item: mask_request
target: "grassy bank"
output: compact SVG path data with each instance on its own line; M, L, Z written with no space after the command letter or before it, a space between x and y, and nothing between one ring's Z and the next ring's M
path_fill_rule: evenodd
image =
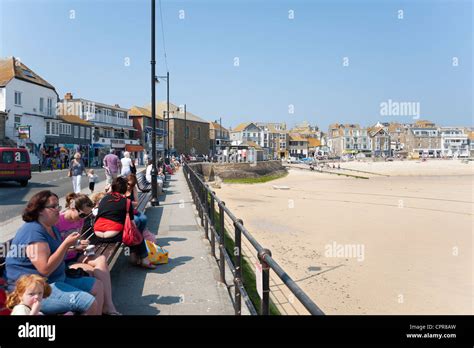
M243 254L242 257L242 280L245 288L249 296L257 311L259 311L260 307L261 300L256 288L255 266L250 262L246 258ZM234 248L235 244L228 231L224 226L224 242L225 248L232 261L235 267L236 262L236 258L234 254ZM270 306L269 310L271 315L281 315L277 308L270 299ZM216 222L220 221L219 219L220 215L218 211L214 210L214 217ZM217 222L215 226L217 233L221 234L220 230L220 226ZM208 196L209 205L210 203L210 196ZM242 300L242 305L245 305L243 301ZM243 235L242 238L246 238Z
M288 175L288 171L283 173L266 175L254 178L247 178L227 179L223 179L224 184L225 183L238 184L252 184L263 183L281 178L282 178Z

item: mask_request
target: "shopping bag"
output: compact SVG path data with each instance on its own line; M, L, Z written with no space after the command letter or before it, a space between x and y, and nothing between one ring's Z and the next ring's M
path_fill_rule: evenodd
M151 263L156 265L157 264L164 264L168 263L168 251L162 248L158 245L148 240L145 240L146 246L148 253L148 258Z

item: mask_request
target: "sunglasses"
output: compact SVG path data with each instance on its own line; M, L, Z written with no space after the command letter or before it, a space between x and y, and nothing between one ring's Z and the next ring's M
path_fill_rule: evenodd
M50 206L45 206L45 209L50 209L61 210L62 208L62 206L58 205L48 205Z

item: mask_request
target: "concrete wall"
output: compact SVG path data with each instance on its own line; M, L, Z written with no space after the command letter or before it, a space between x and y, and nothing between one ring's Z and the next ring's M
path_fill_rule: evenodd
M263 162L251 163L198 163L190 164L191 167L199 173L203 175L206 181L214 181L215 176L218 176L223 179L244 178L250 178L273 174L285 173L287 171L285 167L283 167L281 161L261 161Z

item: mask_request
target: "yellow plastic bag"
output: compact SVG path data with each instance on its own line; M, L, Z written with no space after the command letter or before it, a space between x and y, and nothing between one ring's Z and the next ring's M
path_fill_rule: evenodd
M148 258L152 264L164 264L168 263L168 251L162 248L158 245L148 240L145 240L148 253Z

